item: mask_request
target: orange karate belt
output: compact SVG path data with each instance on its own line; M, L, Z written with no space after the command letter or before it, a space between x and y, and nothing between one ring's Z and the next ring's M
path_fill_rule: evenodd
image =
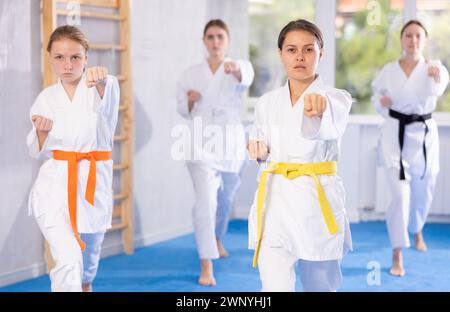
M90 166L85 195L85 199L92 205L94 205L94 199L96 184L96 161L103 161L110 160L112 156L112 151L94 151L85 153L54 150L53 153L53 157L55 160L68 161L68 206L71 226L76 239L79 244L82 251L85 251L85 244L80 238L77 227L77 189L78 171L77 169L79 161L85 159L90 161Z

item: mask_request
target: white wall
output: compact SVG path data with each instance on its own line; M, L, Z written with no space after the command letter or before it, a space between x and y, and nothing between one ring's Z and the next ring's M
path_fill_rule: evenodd
M246 35L248 29L247 16L247 1L228 0L188 1L167 0L155 1L135 0L133 10L134 72L136 132L135 173L134 181L135 193L135 219L137 243L147 244L191 231L191 210L194 198L190 178L183 162L172 161L170 154L170 148L175 139L170 136L173 126L185 121L175 113L176 102L174 97L176 80L183 70L194 63L202 60L206 53L201 40L205 23L211 18L222 18L229 24L231 35L231 47L230 56L235 57L246 57L248 47Z
M224 20L229 27L230 33L230 49L229 53L231 58L243 58L248 59L249 48L248 41L248 30L249 26L248 9L248 0L207 0L207 19L213 19L220 18Z
M204 25L211 18L222 18L229 23L232 38L230 56L235 57L246 57L248 47L246 36L248 29L247 0L133 0L132 15L133 80L135 104L135 170L134 177L135 243L137 247L177 236L191 231L191 210L193 202L193 194L190 178L182 162L172 161L169 152L173 140L170 135L173 125L184 121L175 113L175 85L179 75L188 66L201 60L206 54L201 40ZM26 206L28 193L40 164L30 159L25 146L25 137L29 130L28 111L34 99L40 91L42 83L40 33L40 14L39 1L0 0L0 204L0 286L37 276L45 272L43 253L43 240L34 219L27 216ZM122 251L120 235L116 232L107 235L103 248L104 257ZM82 25L93 35L98 35L99 29L89 29L91 21Z
M40 68L40 50L39 25L39 1L8 1L0 1L0 285L9 282L43 272L43 242L35 221L27 216L27 194L38 168L38 164L30 160L25 143L25 139L30 127L28 116L30 107L42 84Z
M190 231L190 205L193 201L188 175L182 163L172 161L170 155L170 146L172 142L170 135L173 125L181 121L176 114L174 97L176 80L183 70L194 61L200 60L203 52L201 44L201 33L206 17L206 1L191 0L187 1L165 0L155 1L133 0L132 22L134 103L135 107L134 205L135 223L135 236L137 246L150 243L185 233ZM108 240L105 245L106 253L108 248ZM114 241L120 245L120 239Z

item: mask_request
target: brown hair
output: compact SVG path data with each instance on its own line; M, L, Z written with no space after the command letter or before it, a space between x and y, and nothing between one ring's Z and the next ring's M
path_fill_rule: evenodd
M426 37L428 37L428 32L427 30L421 22L417 20L410 20L402 27L400 36L402 39L405 30L406 30L407 27L413 24L414 24L420 27L424 30Z
M84 47L86 53L88 51L89 47L87 40L84 34L76 27L68 25L64 25L66 26L61 26L54 30L50 37L47 47L47 51L50 52L52 47L52 45L55 41L59 41L63 39L69 39L74 41L78 43Z
M278 38L278 48L281 50L286 37L289 32L293 31L302 30L307 32L313 35L317 40L319 48L323 48L324 44L322 32L320 30L316 25L306 20L302 19L299 19L294 21L289 22L281 31Z
M219 19L212 19L214 20L210 20L205 26L204 29L203 36L205 36L207 31L210 27L216 26L222 29L227 33L228 37L230 36L229 31L229 29L227 25L223 20Z

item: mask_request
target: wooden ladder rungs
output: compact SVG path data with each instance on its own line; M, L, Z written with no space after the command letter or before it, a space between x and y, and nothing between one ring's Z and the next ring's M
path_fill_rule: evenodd
M113 218L118 218L122 216L122 210L121 206L115 205L113 208L112 218L115 219Z
M127 227L127 224L126 224L122 222L118 223L116 223L112 225L112 227L108 230L110 231L114 231L123 229Z
M129 164L118 164L113 166L113 170L124 170L129 168Z
M114 200L123 200L128 198L129 197L128 193L118 193L120 194L115 194L113 197Z
M120 83L121 82L122 82L126 80L127 79L126 76L122 75L117 75L116 77Z
M131 27L131 0L34 0L41 3L41 38L43 42L47 42L55 28L69 22L65 19L81 19L85 26L89 26L100 31L105 25L105 31L112 27L116 28L116 38L106 38L100 37L89 44L89 49L100 57L112 58L115 64L110 64L110 72L116 76L122 92L118 109L120 117L118 130L115 134L114 139L121 150L114 155L117 159L113 166L114 180L116 188L113 192L112 222L111 227L108 231L120 234L124 249L127 254L132 253L134 248L133 201L133 190L128 186L132 181L133 160L132 156L133 150L133 121L134 111L132 86L133 80L130 52L132 48L129 35ZM43 44L41 52L44 57L43 82L46 88L57 81L48 64L49 60ZM45 252L49 270L54 266L47 242Z
M95 0L97 1L91 0L77 0L77 4L78 3L82 5L92 6L99 7L118 8L119 6L118 0ZM72 0L58 0L55 2L64 3L69 3L74 1Z
M114 141L124 141L128 140L128 136L126 135L116 135L118 136L114 136Z
M91 18L95 18L111 20L116 20L121 21L125 20L125 18L117 14L111 14L95 12L87 11L82 11L79 13L81 17ZM70 10L60 9L56 10L57 15L66 16L73 16L74 12Z
M95 50L111 50L124 51L128 48L124 45L106 44L90 44L89 47L90 49Z

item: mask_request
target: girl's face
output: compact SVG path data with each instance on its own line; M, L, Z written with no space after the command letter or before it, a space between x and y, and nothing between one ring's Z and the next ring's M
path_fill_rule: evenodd
M415 24L411 24L405 29L401 39L402 48L405 54L410 55L421 54L425 46L426 42L426 37L425 30L420 26Z
M84 47L77 42L70 39L63 39L58 41L53 42L50 53L50 61L53 71L64 84L73 84L78 82L84 71L88 58Z
M279 51L281 59L286 71L288 78L299 81L314 79L315 77L318 64L323 54L323 49L320 48L314 35L306 31L300 30L295 30L287 33L281 50Z
M226 55L228 48L229 42L229 38L227 32L223 29L217 26L210 26L207 30L203 39L205 45L208 51L210 57L222 57Z

